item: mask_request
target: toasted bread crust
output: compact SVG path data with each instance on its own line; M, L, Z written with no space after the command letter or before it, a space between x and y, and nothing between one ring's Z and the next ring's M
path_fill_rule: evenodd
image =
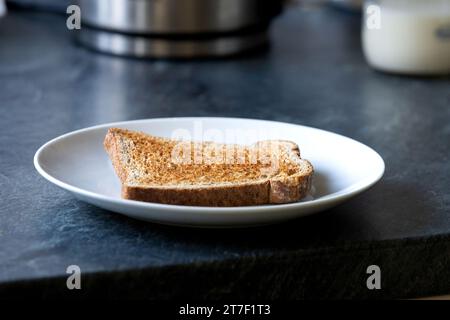
M119 139L113 130L109 129L104 141L104 147L108 154L111 160L116 173L122 182L127 180L127 172L120 158Z
M121 129L111 128L105 137L104 146L109 155L115 170L122 183L122 197L126 199L167 204L182 205L223 207L238 206L246 206L266 204L276 204L294 202L299 200L307 195L310 189L313 172L313 167L307 160L301 159L298 147L295 143L284 141L282 142L290 144L291 156L302 162L302 170L291 175L276 176L260 181L229 184L194 186L158 186L130 185L127 178L129 173L125 167L121 147Z
M152 202L179 205L202 206L222 207L237 206L246 206L264 204L268 203L270 186L268 181L256 184L248 184L236 186L213 186L206 188L171 188L151 187L147 188L127 186L122 186L122 197L126 199L130 199L148 202Z
M270 184L269 203L276 204L292 202L298 201L306 196L311 189L313 172L314 172L312 165L309 161L302 159L305 168L304 168L303 172L286 177L279 178L277 177L270 179ZM300 151L298 145L289 141L285 142L291 144L291 153L300 159Z

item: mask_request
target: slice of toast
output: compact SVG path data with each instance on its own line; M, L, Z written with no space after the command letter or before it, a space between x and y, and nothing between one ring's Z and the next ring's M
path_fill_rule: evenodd
M204 142L181 141L151 136L143 133L116 128L110 128L105 138L104 146L122 183L122 197L127 199L168 204L200 206L241 206L288 203L297 201L306 196L310 190L313 171L313 167L307 160L301 159L298 146L294 142L277 140L259 142L251 146L232 145Z

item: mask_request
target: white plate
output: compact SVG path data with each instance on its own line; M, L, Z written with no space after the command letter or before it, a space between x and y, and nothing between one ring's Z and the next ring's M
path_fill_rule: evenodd
M272 121L229 118L162 118L105 124L72 132L51 140L40 148L35 155L34 162L37 171L49 181L70 192L77 198L102 208L142 220L160 223L190 226L219 227L258 225L273 223L307 215L333 207L369 188L381 178L384 172L384 163L382 158L372 149L352 139L333 133L309 127ZM314 192L313 199L289 204L215 208L171 205L125 200L120 197L120 183L103 148L103 141L109 127L118 127L141 131L157 136L173 137L174 132L189 133L194 140L204 139L218 142L251 143L256 140L271 139L282 139L294 141L299 145L302 157L311 161L315 169L315 175L313 180Z

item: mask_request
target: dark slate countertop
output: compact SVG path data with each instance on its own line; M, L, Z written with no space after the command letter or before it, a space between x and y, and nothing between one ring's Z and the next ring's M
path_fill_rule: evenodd
M415 78L394 76L375 72L366 65L360 47L360 17L329 9L290 9L276 20L271 30L272 45L269 50L237 59L186 62L178 61L144 61L100 55L76 46L62 16L40 13L10 12L0 25L0 296L40 295L53 297L80 296L171 298L341 298L401 298L450 293L450 78ZM346 135L371 146L382 155L386 163L386 175L376 186L343 205L317 215L270 227L229 230L203 230L168 227L136 221L83 203L41 178L34 169L32 161L35 151L46 141L69 131L106 122L169 116L230 116L278 120L316 127ZM66 290L66 267L73 264L79 265L82 271L82 291ZM382 272L382 290L366 289L366 267L379 264Z

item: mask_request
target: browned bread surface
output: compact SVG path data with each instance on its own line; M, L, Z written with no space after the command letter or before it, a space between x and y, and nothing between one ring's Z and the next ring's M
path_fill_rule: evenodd
M121 181L123 198L128 199L169 204L201 206L243 206L276 203L285 203L297 201L306 196L310 188L314 168L307 160L301 159L298 147L295 143L287 141L262 141L250 146L220 144L209 142L185 142L152 136L139 132L116 128L110 128L106 136L104 146L112 161L115 170Z

